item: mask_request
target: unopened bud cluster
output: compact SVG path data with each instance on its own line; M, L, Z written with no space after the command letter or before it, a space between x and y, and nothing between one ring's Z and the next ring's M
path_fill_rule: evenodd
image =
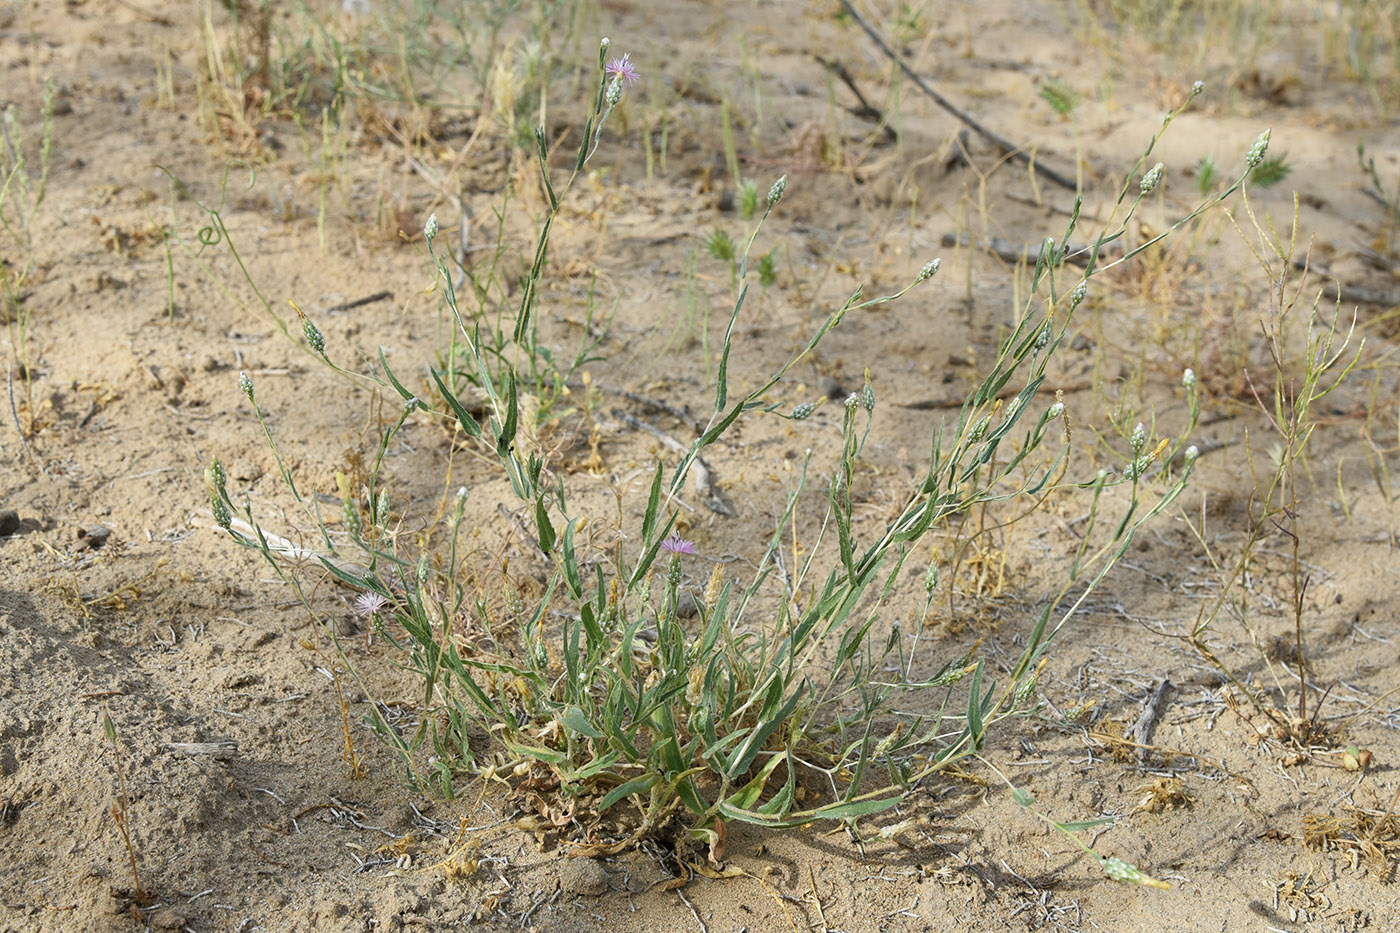
M1147 880L1146 876L1135 866L1115 856L1103 859L1102 864L1107 876L1113 880L1126 883L1142 884Z
M935 562L930 564L924 579L924 586L926 593L931 595L937 586L939 578L939 565Z
M917 281L922 282L936 275L941 266L941 258L935 258L924 265L921 269L918 275Z
M1248 170L1253 170L1262 162L1267 152L1270 140L1271 130L1265 130L1254 142L1247 153L1246 164Z
M1077 308L1083 301L1087 295L1087 281L1082 281L1075 286L1071 293L1071 310Z
M1140 186L1141 194L1146 195L1155 189L1160 182L1164 168L1163 163L1159 162L1145 174L1141 181Z
M206 486L210 499L211 511L216 523L227 531L231 524L231 516L225 501L227 476L225 468L216 457L205 471Z
M787 176L783 175L772 185L767 197L767 205L770 209L778 204L784 196L787 184Z
M1123 472L1124 477L1131 480L1141 478L1151 466L1156 458L1150 454L1138 457L1133 461L1125 466Z
M362 520L355 502L349 498L345 498L342 503L342 515L344 523L349 533L354 537L358 538L362 530Z
M440 229L439 222L436 214L432 213L426 222L424 228L424 234L425 238L430 244L438 234Z
M792 420L798 421L805 420L815 411L816 407L815 403L801 403L794 408L791 414Z
M312 350L320 355L325 356L325 340L324 336L315 323L308 318L303 318L302 323L305 336L308 344Z
M250 402L254 402L254 387L251 377L244 371L240 371L239 378L239 386L240 390Z

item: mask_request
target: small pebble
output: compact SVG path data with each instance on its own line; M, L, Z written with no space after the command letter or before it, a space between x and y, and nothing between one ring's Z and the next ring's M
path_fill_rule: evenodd
M596 897L606 893L610 888L606 872L596 860L586 858L566 859L559 868L558 876L561 890L567 895L578 895Z
M79 540L78 549L99 549L106 544L112 532L110 528L102 525L93 525L86 528L79 528L77 535Z
M20 520L17 511L13 509L0 509L0 536L8 536L17 533L20 525Z

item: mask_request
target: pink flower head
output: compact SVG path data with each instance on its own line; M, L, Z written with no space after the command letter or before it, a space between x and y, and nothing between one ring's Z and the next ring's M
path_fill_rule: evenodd
M364 617L371 617L382 609L388 602L384 596L376 592L368 591L362 593L357 597L355 605L360 615Z
M696 554L697 550L694 543L680 537L678 534L673 533L662 541L660 547L662 549L678 555L682 554L691 555Z
M630 60L629 53L625 53L619 58L614 59L605 66L605 73L621 79L631 85L641 78L636 66Z

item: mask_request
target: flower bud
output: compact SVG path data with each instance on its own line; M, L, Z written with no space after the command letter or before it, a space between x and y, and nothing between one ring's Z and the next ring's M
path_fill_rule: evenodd
M1145 427L1140 421L1135 427L1131 436L1131 443L1135 454L1140 453L1146 442L1146 432Z
M424 237L430 244L438 234L440 229L437 215L433 212L424 225Z
M1159 162L1144 174L1140 184L1140 190L1142 195L1146 195L1156 188L1160 181L1162 176L1164 167L1163 163Z
M875 393L870 383L866 382L860 394L860 405L868 412L872 413L875 406Z
M1064 411L1065 405L1061 402L1056 402L1047 410L1047 420L1054 420L1059 417Z
M303 318L302 323L305 336L308 344L314 351L320 355L325 356L325 340L324 336L315 323L308 318Z
M1087 280L1079 282L1071 292L1071 310L1073 310L1081 304L1087 295Z
M1262 162L1267 152L1270 140L1271 130L1264 130L1252 145L1247 153L1246 164L1248 170L1253 170Z
M206 485L211 494L223 492L226 487L227 477L226 470L220 460L216 457L206 469L205 474Z
M254 387L251 377L244 371L240 371L239 378L239 386L240 390L250 402L254 402Z
M605 97L607 105L609 109L616 107L622 97L623 92L622 81L620 77L614 77L607 89Z
M941 264L941 258L935 258L923 266L918 275L917 281L922 282L934 276L939 271Z
M770 209L778 204L784 196L787 184L787 176L783 174L771 187L767 199L767 205Z
M816 407L815 403L803 403L796 406L791 415L792 420L798 421L805 420L815 411Z
M229 530L231 523L231 516L227 507L221 497L212 495L211 496L210 504L214 519L217 524L225 530Z
M1197 384L1197 377L1192 368L1186 368L1183 373L1182 378L1182 385L1189 391L1195 391Z

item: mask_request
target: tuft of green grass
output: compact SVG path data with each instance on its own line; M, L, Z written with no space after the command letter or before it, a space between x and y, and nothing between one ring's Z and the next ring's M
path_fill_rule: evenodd
M1252 170L1249 179L1252 184L1261 188L1267 188L1275 186L1280 183L1292 173L1292 167L1287 164L1287 154L1280 154L1265 158Z
M738 205L741 217L747 220L751 220L757 211L759 202L759 189L757 184L750 179L746 179L740 186L738 197Z
M1063 117L1070 117L1077 108L1081 99L1079 93L1066 83L1054 78L1047 78L1039 83L1037 90L1038 95L1058 114Z
M1197 190L1201 197L1206 197L1215 189L1219 181L1219 171L1212 155L1206 155L1197 163L1194 173L1194 179Z

